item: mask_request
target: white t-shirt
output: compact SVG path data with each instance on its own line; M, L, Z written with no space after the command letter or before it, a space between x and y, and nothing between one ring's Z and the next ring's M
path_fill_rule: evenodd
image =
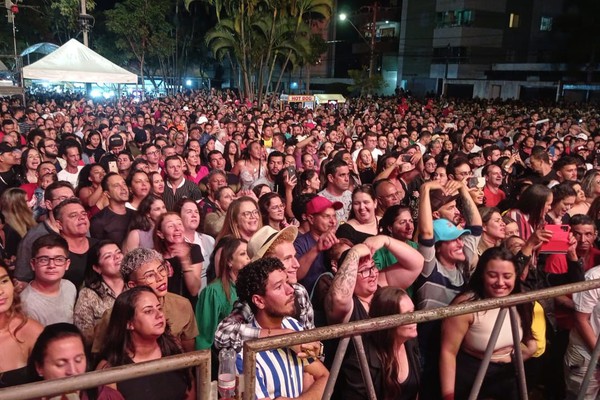
M60 289L58 295L54 296L50 296L40 293L29 285L22 291L20 295L25 314L45 326L56 323L64 322L69 323L73 323L73 312L76 299L77 291L73 283L62 278L60 285Z
M573 300L576 311L591 314L589 321L595 336L598 336L600 329L600 288L599 288L577 293L573 293ZM569 347L576 347L581 354L589 354L590 352L576 329L575 328L570 331L570 340ZM585 280L588 281L600 278L600 266L596 266L585 273Z
M62 169L57 175L58 179L60 180L69 182L75 188L77 187L79 174L83 166L78 166L77 168L77 172L75 173L69 173L66 169Z

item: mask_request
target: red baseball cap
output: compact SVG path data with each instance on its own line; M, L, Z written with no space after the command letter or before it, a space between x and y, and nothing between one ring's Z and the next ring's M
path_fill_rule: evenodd
M324 211L329 208L333 208L335 210L340 210L344 205L340 202L332 202L326 198L321 196L316 196L307 203L306 213L310 215L314 214L318 214Z

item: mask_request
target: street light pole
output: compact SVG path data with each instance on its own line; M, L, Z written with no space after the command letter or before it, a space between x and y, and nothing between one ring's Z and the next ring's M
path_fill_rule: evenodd
M372 9L371 35L370 48L370 57L369 78L373 77L375 66L375 39L376 31L377 13L378 3L374 2Z
M361 38L369 47L370 52L369 73L369 78L373 77L373 73L375 62L375 41L376 23L375 25L376 19L376 13L377 12L373 11L373 17L371 29L371 39L369 42L366 38L362 33L356 26L347 16L347 15L343 13L339 15L340 20L344 21L348 21L353 28L354 28Z

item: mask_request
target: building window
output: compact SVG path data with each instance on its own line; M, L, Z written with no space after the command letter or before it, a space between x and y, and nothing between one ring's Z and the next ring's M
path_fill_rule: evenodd
M541 17L540 27L540 31L550 31L552 30L553 18L551 17Z
M514 13L512 13L510 14L509 23L509 28L518 28L519 26L519 15Z
M437 19L436 24L438 28L451 27L469 26L473 23L474 19L474 12L471 10L450 10L452 11L440 12L437 13Z

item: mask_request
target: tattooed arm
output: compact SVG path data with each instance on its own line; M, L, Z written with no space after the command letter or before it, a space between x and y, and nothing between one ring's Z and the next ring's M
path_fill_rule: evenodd
M471 226L482 226L482 221L481 216L477 208L477 206L470 194L470 190L463 181L459 191L463 200L463 212L466 225ZM476 189L470 189L473 190L478 190Z
M348 322L353 309L353 302L352 298L356 282L359 263L360 258L372 255L370 250L365 244L358 244L351 249L346 258L337 271L325 300L325 309L328 322L332 324Z

